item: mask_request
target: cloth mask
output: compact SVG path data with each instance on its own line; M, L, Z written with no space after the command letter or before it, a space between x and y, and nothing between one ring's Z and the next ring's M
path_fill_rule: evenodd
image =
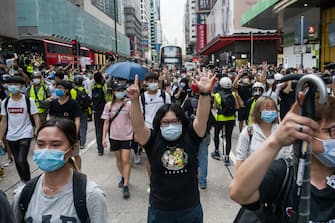
M55 92L56 96L60 97L63 96L64 96L64 90L60 89L55 89Z
M35 78L34 80L33 78L33 83L37 85L41 83L41 79L37 78Z
M329 139L325 140L317 139L322 143L324 148L324 152L320 154L314 154L319 161L328 167L333 168L335 167L335 139Z
M57 170L64 166L65 162L64 160L64 156L68 150L66 152L54 149L49 149L45 148L47 149L42 149L34 150L33 159L34 161L41 170L47 172L52 172Z
M125 91L116 91L115 93L115 97L119 99L120 99L124 98L127 94L127 92Z
M7 88L10 93L15 94L19 93L20 91L20 87L16 85L8 85Z
M262 111L261 114L261 118L264 122L268 123L272 123L277 117L278 113L276 112L278 111L272 110L268 111Z
M180 124L169 124L169 125L164 127L160 127L161 133L163 138L169 141L173 141L177 139L181 136L182 132L182 125Z
M152 91L154 91L158 89L158 83L149 83L148 85L148 89Z
M269 85L270 85L274 84L275 80L276 79L268 79L266 80Z

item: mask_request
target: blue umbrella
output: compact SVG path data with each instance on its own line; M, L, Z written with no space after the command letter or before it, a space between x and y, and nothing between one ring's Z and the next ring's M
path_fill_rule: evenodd
M114 77L122 78L128 80L133 80L135 79L135 75L138 74L139 80L145 80L145 76L148 71L147 68L146 68L139 64L132 62L127 62L129 61L125 62L120 62L112 65L105 70L106 73Z

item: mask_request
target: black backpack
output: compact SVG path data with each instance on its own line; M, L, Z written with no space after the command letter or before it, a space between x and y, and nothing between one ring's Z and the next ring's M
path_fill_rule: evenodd
M141 93L140 97L142 105L143 116L145 117L145 105L146 105L144 92L142 93ZM161 96L163 100L163 104L166 104L166 95L164 90L161 90L160 98Z
M218 114L226 116L231 116L235 114L236 110L235 98L234 97L231 91L221 91L219 92L221 99L221 105L220 105L218 110Z
M88 95L85 89L84 89L81 91L76 88L73 88L76 90L77 94L76 99L78 103L79 103L82 110L83 111L87 110L90 104L89 96Z
M273 202L270 204L261 204L260 208L256 210L249 210L243 207L241 207L234 220L233 223L264 223L285 222L285 219L283 219L283 213L285 213L285 208L284 206L287 200L293 180L294 176L293 165L292 160L287 159L283 159L286 164L286 173L280 190Z
M73 171L73 199L76 212L81 223L90 223L90 219L87 208L86 199L86 194L87 176L77 171ZM24 187L22 191L20 196L18 205L23 217L23 221L21 222L24 222L24 217L28 208L31 199L35 189L37 182L41 175L39 175L28 182Z

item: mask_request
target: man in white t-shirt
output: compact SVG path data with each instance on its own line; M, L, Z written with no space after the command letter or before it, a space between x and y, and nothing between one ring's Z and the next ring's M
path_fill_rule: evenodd
M6 82L11 96L7 98L2 102L1 109L0 138L0 142L2 145L4 137L8 142L9 146L14 157L16 168L20 177L21 181L18 187L24 186L22 185L31 179L30 172L30 168L27 159L31 141L34 136L34 124L37 130L40 125L40 121L37 108L34 100L30 99L20 92L25 83L24 79L20 76L14 76L9 78L8 78ZM18 190L14 190L15 193Z
M145 79L146 91L140 95L140 104L143 115L144 117L145 123L151 130L153 127L153 120L156 113L161 106L165 104L171 104L171 98L169 94L159 88L159 79L158 75L154 72L150 71L151 72L148 72ZM140 157L135 149L134 163L137 164L140 162Z

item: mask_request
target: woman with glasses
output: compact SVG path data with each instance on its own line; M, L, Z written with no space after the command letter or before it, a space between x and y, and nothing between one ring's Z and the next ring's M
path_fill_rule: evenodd
M316 121L299 115L300 106L297 102L292 106L290 111L279 125L276 131L272 134L259 146L255 152L244 161L238 169L235 177L230 186L230 194L231 198L250 210L255 210L262 204L270 204L274 202L277 195L281 189L287 169L287 165L283 159L276 160L272 162L283 146L291 145L295 140L301 140L309 142L312 148L311 163L311 179L310 218L310 222L331 222L335 221L335 149L335 97L329 96L327 105L322 105L316 104L315 108L316 112ZM282 207L278 217L278 222L289 222L292 212L294 194L293 189L294 185L294 181L290 181L293 183L286 186L284 190L288 189L288 195L284 202L280 203L276 203L276 207ZM292 177L294 174L288 175Z
M265 140L268 137L277 129L278 125L278 109L276 103L272 97L268 96L262 96L257 99L252 114L251 113L253 123L243 129L239 136L239 137L236 149L236 169L241 165L243 161L261 145ZM291 145L284 148L282 148L276 158L286 158L291 157L292 153Z
M200 90L200 96L195 119L191 124L186 117L184 112L180 106L176 104L166 104L160 107L154 118L152 130L145 125L141 111L139 100L140 89L138 83L138 77L135 78L135 83L128 88L128 96L131 101L131 120L134 128L135 136L135 140L145 148L151 168L150 185L150 193L148 215L147 223L165 223L184 222L203 223L203 214L199 194L197 173L198 165L197 157L199 145L206 132L206 127L210 109L210 97L212 86L214 85L215 77L210 78L202 76L199 81L193 80Z

